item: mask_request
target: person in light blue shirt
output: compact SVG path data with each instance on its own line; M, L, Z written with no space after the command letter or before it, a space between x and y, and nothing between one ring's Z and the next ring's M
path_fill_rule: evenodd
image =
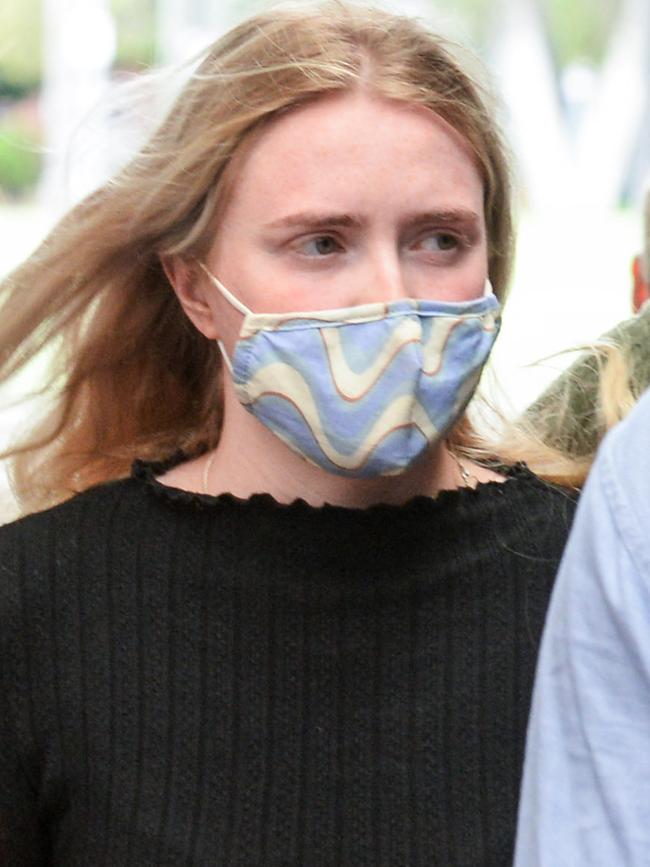
M650 392L646 392L629 416L605 437L583 493L555 586L543 636L530 719L520 806L515 867L640 867L650 865Z

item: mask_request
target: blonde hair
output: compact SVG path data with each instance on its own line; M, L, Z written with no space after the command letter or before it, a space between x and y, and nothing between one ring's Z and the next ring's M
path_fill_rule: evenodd
M569 350L580 354L573 364L550 385L515 425L506 425L499 447L512 459L524 459L547 479L578 487L584 483L599 445L606 433L626 416L650 384L650 306L645 305L638 314L623 321L593 344ZM644 281L650 274L650 188L644 195L642 265Z
M650 308L646 308L638 315L623 321L594 344L582 347L578 358L530 407L522 419L508 429L502 444L511 457L525 456L545 477L558 482L579 487L584 483L598 447L605 434L628 414L640 396L650 384L650 344L647 339L650 328Z
M161 267L161 256L203 257L213 242L219 216L246 142L277 115L322 95L363 86L386 97L431 108L455 128L469 144L484 182L484 206L489 248L489 273L497 297L504 298L512 264L513 238L509 160L494 118L490 96L461 66L450 43L410 18L335 1L305 8L273 10L248 19L210 46L168 115L153 137L118 175L67 213L34 255L12 273L2 286L3 304L0 313L0 382L12 377L43 349L56 348L49 385L55 397L48 415L30 439L12 448L14 483L24 509L42 508L99 482L125 476L134 458L159 459L180 448L190 455L215 446L219 436L221 363L214 344L202 336L187 320ZM458 443L471 443L471 426L464 424L457 434Z

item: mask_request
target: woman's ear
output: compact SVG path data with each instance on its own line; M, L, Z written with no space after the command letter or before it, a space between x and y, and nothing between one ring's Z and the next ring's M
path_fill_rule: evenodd
M186 259L178 254L168 256L160 256L161 265L185 313L199 331L208 339L215 339L219 337L215 324L213 311L208 302L208 297L212 294L205 275L195 261Z

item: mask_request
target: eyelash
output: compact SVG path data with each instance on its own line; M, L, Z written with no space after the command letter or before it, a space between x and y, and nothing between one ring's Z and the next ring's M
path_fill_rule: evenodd
M304 249L309 244L315 243L323 240L334 241L338 249L330 252L337 252L343 249L343 245L339 239L333 234L327 233L322 233L324 234L315 235L301 242L300 247ZM331 253L320 256L315 256L315 258L324 258Z
M334 233L323 233L314 235L299 243L299 251L311 258L325 258L341 251L345 246ZM465 250L470 246L470 241L466 235L449 230L435 229L421 234L415 243L419 243L426 239L436 235L454 239L455 246L442 251L433 251L436 252L451 252ZM316 254L311 256L304 253L304 248L309 244L315 243L323 240L334 241L338 249L320 255Z
M470 241L465 235L449 230L434 230L423 235L418 239L418 243L435 236L439 238L442 237L453 240L455 244L455 247L448 249L463 250L470 246Z

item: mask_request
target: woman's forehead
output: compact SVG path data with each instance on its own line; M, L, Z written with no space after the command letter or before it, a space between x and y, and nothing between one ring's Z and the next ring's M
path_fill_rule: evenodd
M233 197L241 205L255 205L258 209L271 202L291 204L311 195L320 199L360 196L370 202L383 195L394 196L424 188L448 197L455 194L482 201L483 185L471 151L465 139L442 118L429 109L365 93L347 93L323 97L275 119L255 140L239 166L234 182Z

